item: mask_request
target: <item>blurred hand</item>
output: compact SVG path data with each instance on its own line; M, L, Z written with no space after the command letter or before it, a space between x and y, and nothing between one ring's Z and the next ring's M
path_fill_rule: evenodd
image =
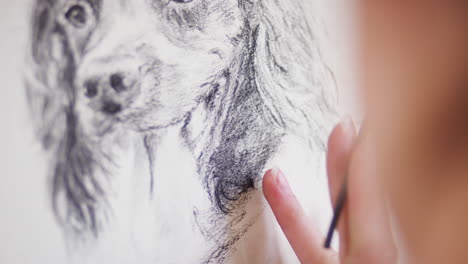
M340 236L340 253L323 248L324 237L316 228L313 219L307 217L289 186L285 177L281 171L277 169L268 170L263 179L263 188L264 194L278 222L301 263L322 264L355 263L368 263L391 264L396 263L396 252L393 239L390 231L388 215L375 176L373 158L368 146L361 142L357 143L357 137L352 121L346 121L334 128L329 138L327 158L327 166L330 194L333 205L346 175L348 175L348 190L346 203L338 225L338 229Z
M386 1L360 0L356 2L359 14L356 18L358 35L356 68L358 73L358 86L361 90L362 107L366 115L367 134L371 132L379 181L386 194L386 201L391 209L395 232L398 236L399 257L410 263L468 263L466 248L468 241L468 206L468 121L468 77L468 6L466 1Z

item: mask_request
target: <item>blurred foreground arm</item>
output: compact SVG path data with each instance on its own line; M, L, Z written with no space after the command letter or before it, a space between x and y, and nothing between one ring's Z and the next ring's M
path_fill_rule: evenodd
M267 172L264 179L264 193L279 223L300 260L304 263L396 263L395 244L400 250L397 257L405 263L468 263L467 247L468 243L468 157L468 4L464 1L390 1L358 0L359 51L358 67L363 104L366 113L365 130L358 141L353 133L343 127L336 128L330 137L327 161L331 195L333 202L344 175L348 175L348 194L345 209L339 225L340 239L340 256L322 249L323 237L314 228L313 219L307 219L281 173L277 170ZM387 212L384 205L388 206L394 220L395 240L389 233Z

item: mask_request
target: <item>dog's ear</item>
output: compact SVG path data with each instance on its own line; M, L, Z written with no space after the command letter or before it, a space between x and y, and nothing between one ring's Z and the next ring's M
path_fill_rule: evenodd
M73 85L76 63L64 28L57 20L57 1L51 0L38 0L33 7L31 15L30 40L25 68L25 79L26 93L32 122L35 134L39 139L47 153L49 164L53 210L57 219L65 230L76 235L97 234L106 217L106 197L104 177L108 175L107 168L101 164L105 157L110 157L99 152L98 148L89 141L80 129L77 115L75 111L76 93Z
M25 71L25 79L26 93L32 122L36 136L40 139L43 145L47 150L53 143L54 134L63 134L60 132L56 132L49 130L54 127L56 131L64 131L63 122L59 121L62 116L60 107L57 103L56 96L50 88L54 82L49 74L51 61L50 51L51 39L54 21L54 17L52 13L53 7L53 2L45 0L38 0L32 8L30 25L29 43Z
M31 51L33 59L37 62L43 61L47 56L49 50L44 47L41 43L46 42L52 30L53 24L55 19L53 13L54 1L44 0L37 0L32 10L31 15Z
M64 109L74 100L74 93L71 83L73 79L74 69L74 62L69 47L66 35L56 21L55 14L54 5L56 1L50 0L38 0L33 7L31 14L31 22L29 44L25 69L25 79L26 93L35 132L46 149L50 148L59 141L61 136L65 133L66 126L65 113Z
M335 89L332 75L322 58L316 36L303 8L298 0L261 0L253 1L240 1L246 21L243 34L245 48L238 54L239 72L235 72L237 67L231 67L228 82L235 91L229 101L230 106L221 125L221 137L217 149L205 158L208 162L204 172L208 175L204 181L211 196L222 213L229 214L242 206L245 196L255 185L265 164L277 150L285 134L296 134L309 144L313 151L323 151L325 147L327 123L332 123L334 112L329 103Z
M323 146L326 141L327 132L325 124L334 122L336 114L332 106L336 99L336 84L333 74L323 58L320 45L320 40L324 35L324 25L320 19L319 15L302 1L296 0L283 0L279 1L263 0L246 1L253 5L251 15L253 22L258 28L256 39L255 63L256 79L259 92L273 115L283 128L291 132L300 134L308 140L311 147Z

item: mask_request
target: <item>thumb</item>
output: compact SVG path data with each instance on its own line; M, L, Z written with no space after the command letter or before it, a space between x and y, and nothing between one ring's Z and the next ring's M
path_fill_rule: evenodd
M347 217L347 222L345 227L347 232L346 247L345 258L358 259L364 263L396 263L396 251L393 238L391 231L388 211L385 205L384 196L378 183L375 156L372 143L369 136L365 134L361 134L359 138L355 149L352 154L348 170L348 192L346 209Z

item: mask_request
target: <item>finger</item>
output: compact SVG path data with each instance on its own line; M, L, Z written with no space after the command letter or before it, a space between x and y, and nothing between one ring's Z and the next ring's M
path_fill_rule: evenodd
M330 198L334 208L343 184L348 171L349 162L356 139L356 132L352 119L348 118L345 121L337 125L332 131L329 137L328 143L327 160L327 170ZM340 218L338 221L338 225L340 244L340 254L342 258L346 249L346 242L348 239L348 231L347 226L348 216L346 202L342 210Z
M348 235L346 243L347 247L347 255L351 257L358 256L363 261L370 263L395 263L396 253L393 237L391 232L388 213L386 209L384 199L377 182L374 158L372 151L372 147L368 138L363 135L357 145L350 162L348 178L347 215L349 221L347 225Z
M283 173L277 169L266 171L263 181L263 192L279 224L297 256L302 263L333 264L338 264L338 259L335 252L323 249L323 237L315 227L312 222L305 214L296 197L292 192Z
M334 207L339 192L345 176L347 173L350 158L356 138L356 133L354 125L351 119L347 118L333 129L328 139L327 156L327 168L328 182L330 193L330 199Z

